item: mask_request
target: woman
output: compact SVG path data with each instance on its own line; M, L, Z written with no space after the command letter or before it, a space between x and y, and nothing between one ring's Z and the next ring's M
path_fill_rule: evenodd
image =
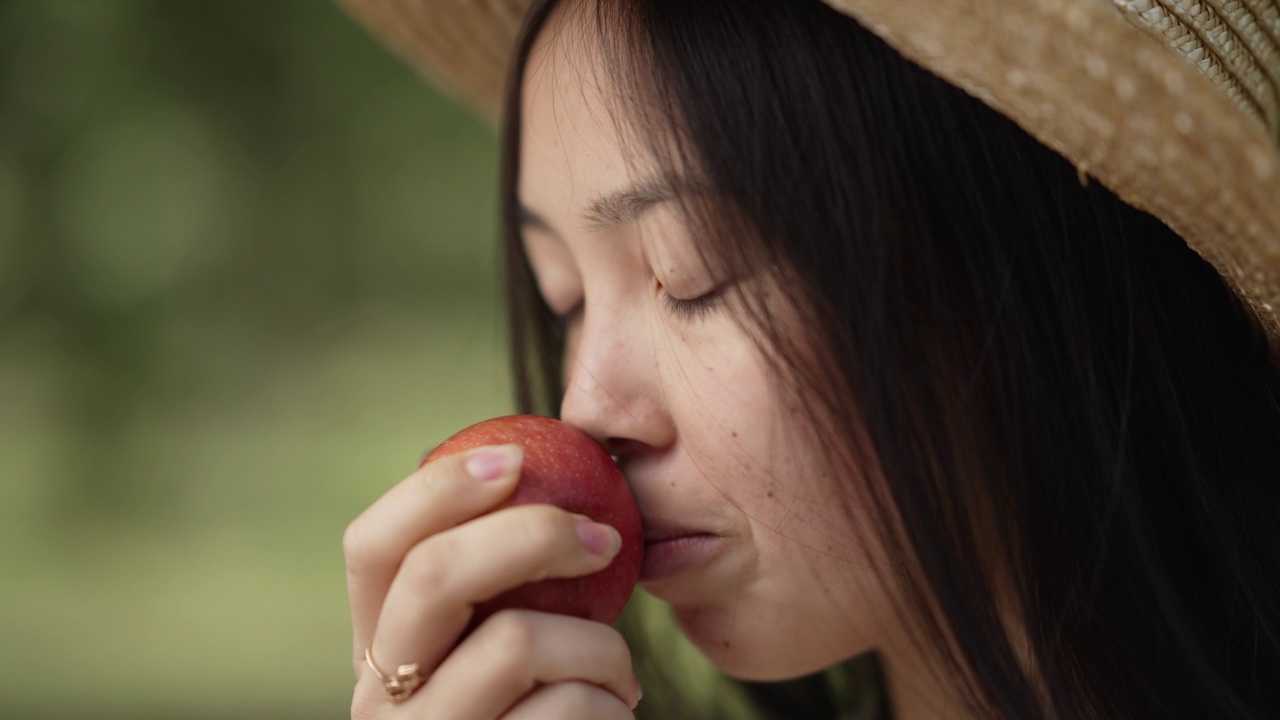
M1276 88L1280 86L1275 3L1256 0L1221 10L1253 55L1222 60L1217 84L1110 8L1090 0L961 4L912 0L833 3L729 0L534 0L517 35L503 105L503 204L515 368L521 410L554 413L591 434L620 460L645 518L648 547L641 587L670 606L679 629L728 676L762 683L806 676L873 650L880 659L892 718L1280 718L1280 377L1273 310L1280 254ZM521 458L509 447L433 462L389 492L350 526L346 538L357 674L353 718L630 718L640 698L625 639L600 623L520 612L500 613L458 642L474 602L539 577L585 575L606 565L617 545L612 530L543 506L486 514L512 490ZM452 63L454 86L482 105L495 99L482 60L508 51L482 42L499 24L429 16L430 2L353 0L352 7L410 57L439 70L447 53L473 47L474 63ZM1164 38L1177 8L1129 2L1130 22L1152 22ZM804 698L790 698L777 717L814 717Z

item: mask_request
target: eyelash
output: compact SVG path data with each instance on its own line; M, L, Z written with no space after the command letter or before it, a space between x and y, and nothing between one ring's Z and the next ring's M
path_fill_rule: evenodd
M676 298L664 290L662 292L662 301L667 310L682 322L691 322L702 319L714 309L721 299L721 291L717 289L696 298L688 299ZM557 314L556 319L562 323L567 322L583 308L583 303L578 303L574 308L563 314Z
M701 319L711 312L720 300L720 293L718 289L696 298L686 300L674 297L664 290L662 294L664 304L669 312L682 322L691 322Z

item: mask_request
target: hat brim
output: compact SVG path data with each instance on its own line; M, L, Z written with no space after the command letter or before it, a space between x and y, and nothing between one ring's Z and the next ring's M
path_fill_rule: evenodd
M1096 0L971 0L962 3L930 0L823 0L853 18L907 57L1017 122L1025 131L1075 164L1083 181L1091 176L1131 204L1161 219L1213 266L1256 313L1270 338L1273 356L1280 359L1280 147L1273 132L1234 103L1193 64L1153 36L1138 30L1116 9ZM498 118L509 55L529 0L339 0L353 15L421 73L457 96L493 124Z

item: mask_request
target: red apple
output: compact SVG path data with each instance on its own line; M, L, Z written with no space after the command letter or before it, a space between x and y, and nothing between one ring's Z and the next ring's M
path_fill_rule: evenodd
M532 503L551 504L614 527L622 536L621 550L604 570L582 577L544 580L521 586L475 606L472 627L501 608L521 608L565 614L611 624L618 618L637 584L643 552L643 532L636 503L624 476L608 453L588 435L570 425L544 416L518 415L490 419L461 430L432 451L422 463L481 446L512 443L522 446L525 458L516 490L499 508Z

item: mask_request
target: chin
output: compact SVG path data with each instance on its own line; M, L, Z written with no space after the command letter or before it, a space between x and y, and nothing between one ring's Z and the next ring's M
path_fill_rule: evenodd
M857 654L862 650L834 653L815 653L813 648L802 647L794 633L787 633L785 629L757 621L745 624L732 608L673 608L674 619L685 636L723 673L738 680L758 682L774 682L792 679L820 671Z

